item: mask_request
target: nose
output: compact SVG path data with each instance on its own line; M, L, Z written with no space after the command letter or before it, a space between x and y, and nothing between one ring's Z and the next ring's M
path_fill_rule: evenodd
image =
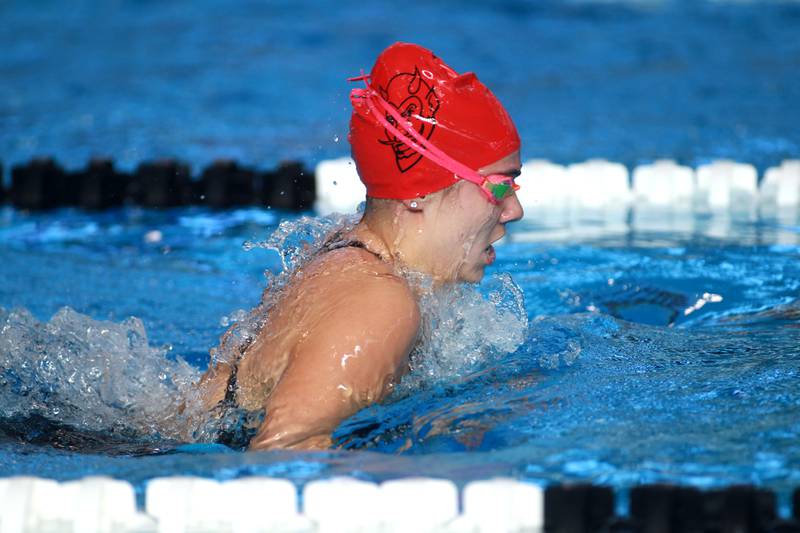
M500 222L503 223L513 222L521 219L524 215L524 211L516 194L513 194L502 201L502 210L500 216Z

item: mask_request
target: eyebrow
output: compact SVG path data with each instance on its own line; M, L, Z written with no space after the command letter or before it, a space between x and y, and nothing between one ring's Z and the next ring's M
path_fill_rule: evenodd
M503 171L490 172L485 175L500 175L509 177L513 179L519 177L521 174L521 168L515 168Z

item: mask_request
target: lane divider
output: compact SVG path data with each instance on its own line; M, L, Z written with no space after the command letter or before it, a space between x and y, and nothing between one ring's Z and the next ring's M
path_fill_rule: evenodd
M4 194L6 201L17 208L33 210L67 207L77 207L96 210L131 205L153 208L165 208L192 205L201 205L214 208L226 208L250 205L290 210L310 210L316 197L314 173L298 162L284 162L274 169L261 171L241 166L234 161L220 160L213 163L193 179L189 165L172 159L143 162L132 173L118 172L112 161L99 159L90 161L85 168L74 172L67 171L51 158L41 158L11 168L11 186Z
M312 171L299 162L286 162L271 170L259 171L228 160L215 161L194 177L188 164L171 159L143 162L131 174L118 171L111 160L98 159L90 161L85 168L74 172L67 171L51 158L35 159L11 169L11 187L7 190L0 188L0 200L22 209L43 209L72 206L95 210L130 205L156 208L195 205L222 208L250 205L292 210L315 209L320 215L335 212L353 212L364 199L365 189L359 180L354 162L346 157L319 162ZM769 213L800 207L800 160L788 160L766 170L759 184L757 171L752 165L728 160L718 160L693 169L670 160L660 160L635 167L631 172L622 164L599 158L564 166L544 160L529 160L523 164L519 197L525 209L572 216L612 218L629 209L656 209L664 211L692 211L696 213Z
M0 478L0 533L64 532L81 533L131 532L148 533L229 532L233 533L381 531L386 532L545 532L574 533L593 531L800 531L800 490L794 491L791 518L779 518L775 493L748 485L710 490L668 485L648 485L633 487L624 499L628 513L617 515L620 495L608 487L585 484L552 485L544 489L535 484L503 478L470 482L460 491L450 480L427 478L405 478L378 483L343 477L310 481L300 491L289 480L255 477L224 481L192 477L169 477L152 479L146 483L145 509L136 510L133 486L126 482L103 477L90 477L74 481L62 482L32 477Z
M651 164L637 166L633 172L632 183L634 202L638 204L647 204L657 207L673 207L680 210L691 210L695 189L695 173L692 168L679 165L671 160L659 160Z

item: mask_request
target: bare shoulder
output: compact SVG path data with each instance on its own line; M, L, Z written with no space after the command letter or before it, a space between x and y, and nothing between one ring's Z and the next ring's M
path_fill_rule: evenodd
M295 347L295 354L301 358L318 351L334 353L354 348L349 344L357 345L362 353L375 351L396 362L406 357L416 339L420 323L420 313L416 299L406 280L393 272L392 267L363 249L349 247L329 252L310 263L296 285L297 303L302 299L306 301L304 320L309 334Z
M408 370L408 356L418 335L420 316L416 300L406 281L393 273L391 267L362 249L344 248L326 253L305 266L291 284L290 304L299 310L293 323L301 330L289 364L272 393L266 399L264 406L268 414L250 448L309 447L330 445L330 434L342 420L364 406L381 399L390 391L397 378Z
M392 316L400 320L406 319L416 326L419 322L419 311L417 301L406 280L395 273L391 266L364 249L350 247L331 251L313 261L307 266L305 274L298 284L298 289L313 291L318 302L335 302L338 307L359 315L377 314L374 318Z

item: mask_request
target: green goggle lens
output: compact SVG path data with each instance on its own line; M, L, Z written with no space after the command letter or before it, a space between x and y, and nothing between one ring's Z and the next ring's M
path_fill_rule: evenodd
M493 183L489 182L491 183L487 183L487 187L496 200L501 200L507 197L511 192L513 190L511 185L507 183Z

